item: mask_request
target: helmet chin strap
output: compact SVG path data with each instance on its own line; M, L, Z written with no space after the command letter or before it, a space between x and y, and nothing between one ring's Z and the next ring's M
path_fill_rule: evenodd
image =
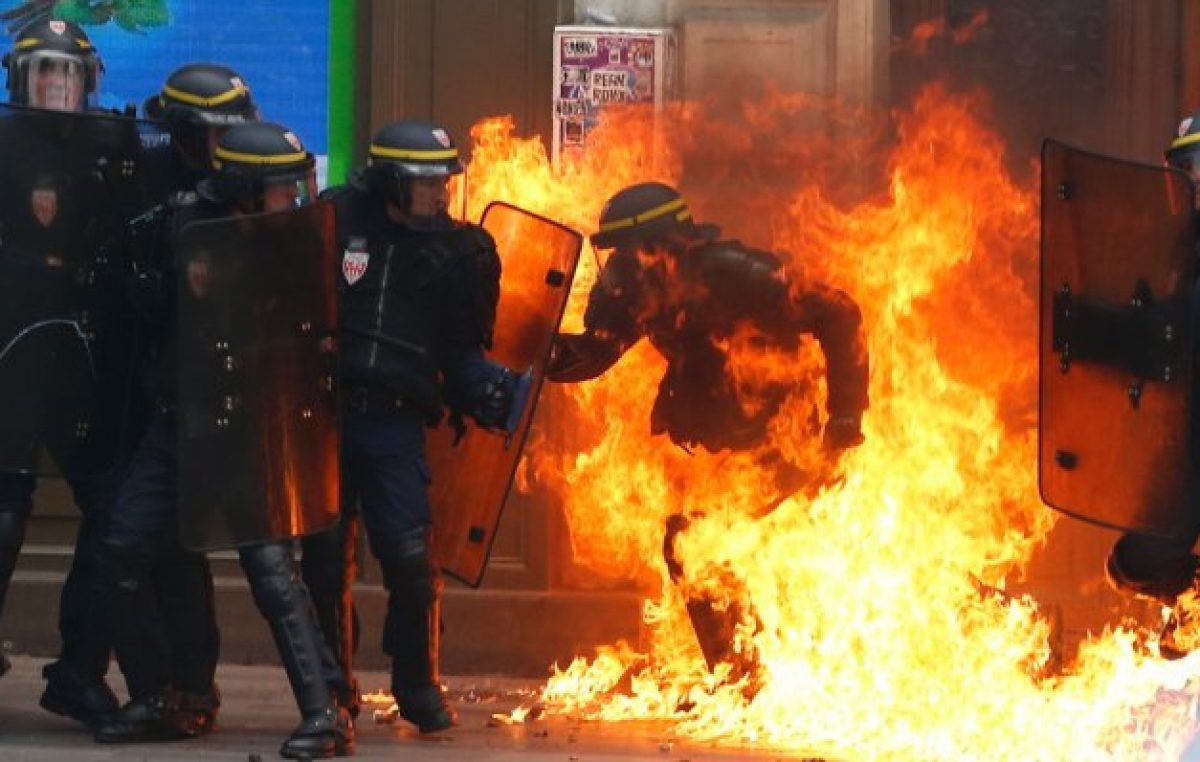
M407 225L414 230L429 231L435 231L448 230L453 228L453 220L444 210L432 215L408 215Z

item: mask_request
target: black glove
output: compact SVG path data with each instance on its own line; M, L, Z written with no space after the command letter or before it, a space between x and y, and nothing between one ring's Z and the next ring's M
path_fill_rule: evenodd
M555 336L545 374L549 381L563 383L574 383L589 380L602 374L618 361L624 349L614 340L603 339L591 333L577 334L559 334Z
M496 430L505 430L508 417L512 408L517 379L516 374L506 368L500 371L497 376L482 383L476 394L471 416L481 427Z
M546 365L545 372L546 377L552 381L557 381L559 376L569 371L578 361L577 354L573 351L568 339L562 334L556 334L553 341L549 358Z
M825 426L823 441L828 449L837 451L852 448L862 444L864 437L861 431L861 419L856 416L839 416L830 419Z

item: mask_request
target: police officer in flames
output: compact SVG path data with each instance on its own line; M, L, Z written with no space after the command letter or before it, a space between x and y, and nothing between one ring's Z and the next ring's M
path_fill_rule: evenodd
M173 654L156 622L146 622L135 604L141 592L152 584L152 571L176 542L178 513L177 354L175 311L171 306L155 320L160 335L157 351L152 355L148 386L155 396L156 415L139 444L129 475L121 487L102 549L102 564L95 592L97 605L109 611L121 666L130 681L131 701L96 733L101 742L178 739L207 732L203 717L191 712L172 682L172 658L188 654ZM317 758L346 755L354 751L354 722L335 698L347 689L334 659L324 641L310 599L292 559L290 542L276 541L239 547L239 559L258 607L269 625L303 719L279 752L288 758ZM188 221L283 210L311 201L315 194L314 161L291 132L271 123L242 123L228 129L214 149L214 174L200 183L198 196L174 214L173 227L178 230ZM189 271L189 281L203 292L203 276Z
M859 309L847 294L816 283L801 290L791 287L779 259L767 252L753 250L736 241L719 240L719 227L694 222L688 204L675 188L655 181L632 185L613 195L603 208L592 246L612 250L589 296L582 334L559 334L546 377L555 382L580 382L603 375L634 344L646 337L668 362L651 414L651 433L664 434L684 449L702 447L712 452L749 450L769 445L767 425L800 381L770 384L756 392L756 404L744 407L724 344L739 328L752 327L764 346L793 351L805 334L816 338L825 357L827 387L826 422L822 432L814 417L810 434L824 438L820 467L799 468L776 454L768 457L779 498L820 483L837 452L862 443L861 419L868 402L868 362ZM743 619L742 601L723 602L701 599L688 601L689 614L710 670L721 662L733 663L735 677L757 669L754 654L733 651L735 626ZM663 553L670 577L679 584L688 574L674 553L674 539L696 516L674 515L667 520Z
M348 185L332 194L337 210L337 245L343 253L340 286L343 412L343 509L349 511L359 504L372 551L379 560L388 597L382 649L392 657L391 686L401 716L426 733L440 731L456 723L456 712L444 697L438 680L441 576L430 555L431 510L426 488L431 478L425 455L425 427L437 424L446 406L487 428L502 429L515 397L516 376L482 356L491 345L499 288L500 264L492 237L478 225L457 223L447 213L449 179L464 170L451 135L434 123L412 120L388 124L373 137L367 166L353 174Z

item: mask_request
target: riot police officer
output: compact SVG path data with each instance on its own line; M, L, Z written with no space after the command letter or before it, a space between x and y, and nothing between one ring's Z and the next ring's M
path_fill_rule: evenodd
M61 657L42 671L48 682L40 704L50 711L68 716L93 727L118 706L116 699L104 680L109 658L109 645L100 635L101 627L88 613L84 581L93 574L94 554L111 486L101 477L76 475L67 481L82 515L73 558L62 592L59 626L62 639ZM103 65L84 30L70 22L48 20L31 23L18 33L13 50L3 57L10 103L55 111L82 112L93 102ZM70 173L62 157L45 152L22 157L27 163L38 164L32 188L19 188L21 170L10 165L4 204L4 257L15 257L22 244L37 249L45 271L62 271L67 239L79 239L79 231L65 229L81 201L62 185L62 177ZM30 473L0 473L0 606L2 610L32 509L36 478ZM38 224L23 224L11 214L29 202ZM8 662L0 653L0 675L7 670ZM27 282L12 284L20 291L31 287ZM39 232L37 241L21 233ZM28 192L28 199L16 197Z
M61 111L80 112L93 105L103 67L102 62L86 33L75 23L58 20L45 20L32 23L19 31L12 51L5 55L4 64L7 70L7 86L11 103Z
M1170 658L1181 658L1192 649L1183 640L1195 640L1194 632L1189 638L1177 637L1186 617L1176 604L1181 594L1199 587L1200 559L1192 550L1200 534L1200 514L1194 508L1180 513L1189 517L1174 535L1166 536L1126 532L1116 541L1106 561L1106 577L1116 589L1160 602L1165 606L1177 608L1165 624L1159 640L1160 653ZM1200 110L1182 119L1174 136L1165 153L1167 164L1188 174L1200 189ZM1188 446L1195 452L1198 432L1195 393L1193 388L1190 441ZM1194 311L1200 303L1200 283L1194 287L1191 305ZM1195 206L1200 210L1200 191L1195 194ZM1190 499L1194 504L1196 486L1193 482ZM1193 330L1199 327L1193 318Z
M340 289L343 402L343 510L348 511L358 502L372 552L379 560L388 597L382 649L392 658L391 685L400 715L427 734L455 725L457 713L444 697L439 682L441 573L430 558L429 532L433 521L426 487L431 478L425 456L425 427L439 421L447 404L487 428L501 428L515 399L515 375L482 356L491 343L499 290L500 264L492 238L480 226L456 223L447 213L449 179L464 170L454 140L441 126L427 121L409 120L387 124L373 137L367 166L353 174L348 185L332 194L337 210L337 246L343 252Z
M741 327L752 326L766 346L792 350L806 333L818 340L826 361L827 421L822 434L814 419L810 434L823 437L829 455L862 442L861 419L868 402L868 363L858 307L845 293L814 283L801 290L790 285L778 258L735 241L719 240L719 227L694 222L688 204L675 188L657 181L634 184L613 195L604 206L592 242L597 249L612 249L590 294L582 334L559 334L546 377L555 382L579 382L602 375L634 344L646 337L668 362L651 414L651 429L686 449L702 447L712 452L750 450L768 444L767 427L796 383L773 383L756 394L756 406L743 406L730 371L731 360L721 343ZM743 616L740 602L724 603L700 599L688 602L688 611L710 669L720 662L731 662L736 677L757 668L752 654L733 652L733 631ZM826 476L820 469L804 471L775 453L768 462L780 500L801 488L817 486ZM674 538L699 516L672 515L667 522L663 550L669 575L678 583L688 575L674 551Z
M140 442L128 478L122 483L104 543L96 599L112 611L114 642L130 685L131 701L96 733L100 742L118 742L180 738L208 730L195 724L171 682L171 648L154 622L139 621L135 599L150 583L151 571L172 543L177 523L178 419L187 412L178 410L176 363L179 344L173 311L160 316L161 333L152 361L148 385L155 397L156 416ZM287 758L312 758L351 754L354 747L353 723L344 707L339 707L334 696L346 690L339 668L324 642L287 542L262 542L239 547L239 558L258 608L268 621L302 716L301 724L284 743L280 753ZM271 123L243 123L224 133L214 150L215 172L198 186L199 194L177 212L172 224L177 230L189 221L288 209L311 201L315 197L314 160L290 131Z
M213 151L222 135L232 126L259 120L260 114L247 83L237 72L227 67L210 63L190 63L177 69L168 76L160 93L145 100L144 113L150 118L163 120L169 126L176 151L179 189L189 191L210 172ZM356 573L356 525L352 519L345 519L330 531L303 538L302 575L313 599L327 640L333 648L348 675L356 642L355 617L348 591ZM358 707L358 690L353 688L339 700L356 715ZM152 293L159 290L151 284L145 284Z
M178 68L168 75L159 94L149 97L142 107L147 117L164 121L168 125L180 164L180 190L190 190L195 188L197 182L210 172L213 151L220 137L233 125L259 120L259 112L248 85L237 72L225 66L209 63L191 63Z
M212 152L219 138L233 125L257 121L259 113L248 86L236 71L218 64L194 63L179 67L168 75L159 93L145 100L143 110L146 116L164 122L170 134L173 148L170 177L173 192L164 204L139 219L136 238L148 242L135 265L128 289L138 311L153 321L166 306L162 303L168 286L163 279L172 269L170 264L154 260L171 254L161 244L163 223L195 205L195 186L212 172ZM212 577L207 557L172 543L172 550L164 556L154 576L155 607L144 615L148 621L160 620L172 652L172 683L180 707L177 720L192 732L202 732L214 726L221 698L214 679L220 650Z

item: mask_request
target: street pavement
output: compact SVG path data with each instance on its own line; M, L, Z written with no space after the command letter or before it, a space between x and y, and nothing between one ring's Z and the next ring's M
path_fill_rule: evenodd
M461 717L460 727L424 738L403 721L388 724L375 721L374 715L388 713L385 704L365 704L359 720L357 760L399 759L438 762L536 760L550 762L722 762L797 759L763 752L715 749L674 739L667 725L652 723L586 723L560 718L541 719L518 725L504 721L515 708L531 705L537 683L492 677L453 677L446 680ZM43 685L40 673L45 658L15 656L11 673L0 679L0 762L39 762L119 760L234 760L254 762L278 759L278 746L299 720L284 673L277 667L221 664L217 677L223 699L216 732L202 739L165 744L100 745L79 725L41 710L37 704ZM388 684L383 672L366 672L359 675L364 692L378 691ZM120 675L109 675L114 689L120 689Z

